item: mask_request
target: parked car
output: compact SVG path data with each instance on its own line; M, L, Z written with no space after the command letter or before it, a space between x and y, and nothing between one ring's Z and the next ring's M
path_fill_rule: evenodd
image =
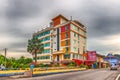
M6 70L5 66L1 65L0 68L0 70Z
M111 64L110 70L117 70L119 67L119 65L115 64Z

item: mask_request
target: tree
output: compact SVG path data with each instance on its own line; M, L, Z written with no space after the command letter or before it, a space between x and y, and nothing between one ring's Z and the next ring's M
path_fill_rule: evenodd
M12 57L13 58L6 58L6 68L28 68L30 63L32 62L32 59L30 58L26 58L22 56L18 59L16 59ZM0 55L0 66L1 64L5 65L5 57L2 55Z
M120 54L114 54L114 56L118 57L119 58L120 58Z
M26 57L22 56L17 60L18 63L23 64L26 62L25 58Z
M35 63L37 63L37 53L42 53L44 51L44 47L42 43L40 42L42 41L37 39L39 38L34 38L34 37L30 40L28 40L28 44L27 51L31 53L33 54L31 55L35 55Z
M4 64L5 62L5 57L2 55L0 55L0 64Z

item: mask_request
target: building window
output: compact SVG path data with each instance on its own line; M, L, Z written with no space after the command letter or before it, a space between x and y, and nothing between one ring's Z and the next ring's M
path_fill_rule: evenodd
M68 33L66 33L66 38L68 38Z
M76 37L76 33L74 33L74 37Z
M73 58L75 58L75 54L73 54Z
M78 54L76 54L76 59L78 59Z
M44 43L44 47L49 47L50 45L50 43L46 43L45 45Z
M50 59L50 56L41 56L36 59L42 60L45 59Z
M78 40L80 40L80 36L78 36Z
M73 30L77 31L77 27L73 25L72 26Z
M46 37L41 39L42 42L49 40L50 40L50 36Z
M64 54L64 59L70 59L70 54Z
M68 53L68 47L66 47L66 53Z
M76 51L76 47L72 48L75 50L73 51Z
M50 30L46 31L42 33L37 35L37 37L40 37L50 34Z
M79 59L82 59L82 56L80 54Z
M76 40L74 40L74 44L76 44Z
M68 24L65 28L65 30L66 30L70 29L68 27Z
M68 40L66 40L66 46L68 46Z
M78 54L73 54L73 58L76 59L78 58Z
M50 49L45 49L43 53L50 53Z

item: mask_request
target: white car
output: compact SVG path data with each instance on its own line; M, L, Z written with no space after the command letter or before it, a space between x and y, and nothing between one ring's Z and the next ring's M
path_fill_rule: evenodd
M119 67L119 65L114 64L116 65L111 65L110 70L117 70Z
M1 70L6 70L5 66L1 66L0 69Z

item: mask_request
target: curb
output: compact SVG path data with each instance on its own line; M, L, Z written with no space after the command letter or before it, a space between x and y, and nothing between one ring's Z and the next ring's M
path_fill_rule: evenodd
M120 74L119 74L115 80L119 80L120 76Z
M58 72L60 71L56 72L52 72L44 73L40 74L42 73L34 74L33 73L33 77L42 76L47 75L58 74L71 72L80 71L86 70L87 69L82 69L80 70L74 70L66 71L62 71ZM22 75L21 76L25 73L21 72L18 72L20 73L12 73L4 74L0 74L0 77L9 77L13 76L14 78L14 76L18 77L18 75Z
M18 75L23 75L25 73L20 72L22 73L12 73L4 74L0 74L0 77L6 77Z
M71 70L73 71L69 71L59 72L53 72L40 74L33 74L33 77L42 76L49 75L58 74L65 73L74 72L81 71L85 71L83 70Z

